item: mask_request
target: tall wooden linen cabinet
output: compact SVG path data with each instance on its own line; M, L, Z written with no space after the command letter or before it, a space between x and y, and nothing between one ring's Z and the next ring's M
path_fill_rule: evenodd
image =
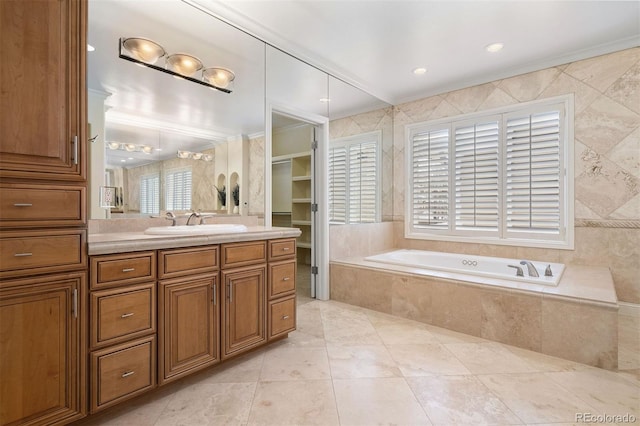
M2 57L0 67L0 425L29 424L66 424L86 414L86 305L87 285L86 154L87 134L85 73L86 67L87 0L1 0L0 5L0 38Z

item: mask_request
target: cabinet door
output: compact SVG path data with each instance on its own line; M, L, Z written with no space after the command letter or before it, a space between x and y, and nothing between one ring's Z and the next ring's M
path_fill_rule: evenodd
M223 271L223 284L224 314L223 335L224 349L221 357L225 358L258 345L266 340L265 314L266 274L266 265Z
M0 290L0 379L0 424L51 424L80 418L86 409L86 393L83 387L86 370L84 328L82 318L84 314L85 274L77 273L26 280L4 281Z
M85 180L86 168L82 160L86 155L86 104L85 83L87 2L83 0L60 0L54 1L23 0L19 1L0 1L0 34L2 57L0 64L0 167L1 176L80 181Z
M219 313L217 275L203 275L172 280L160 281L159 298L159 341L158 352L159 384L163 384L215 363L219 361Z

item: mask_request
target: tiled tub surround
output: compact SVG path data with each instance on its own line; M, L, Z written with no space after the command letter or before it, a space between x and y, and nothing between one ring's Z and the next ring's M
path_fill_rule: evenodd
M606 369L616 369L618 362L618 304L610 272L607 268L568 265L558 287L542 287L536 291L524 290L520 284L504 280L490 280L479 277L474 283L464 281L462 276L448 272L426 271L413 268L369 262L360 257L341 261L333 260L330 265L331 299L456 331Z

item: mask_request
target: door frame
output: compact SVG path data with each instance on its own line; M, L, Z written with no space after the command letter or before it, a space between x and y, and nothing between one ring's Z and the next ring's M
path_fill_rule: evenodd
M273 113L287 116L313 125L317 128L316 139L318 146L313 156L315 175L313 180L313 190L315 201L318 205L318 210L315 217L314 226L315 239L314 240L315 264L318 268L318 273L315 280L315 298L321 300L328 300L330 296L329 281L329 231L328 208L328 180L327 167L329 136L329 119L326 117L267 100L265 115L265 155L264 178L265 195L264 202L264 225L268 227L272 226L272 171L271 167L272 157L272 119Z

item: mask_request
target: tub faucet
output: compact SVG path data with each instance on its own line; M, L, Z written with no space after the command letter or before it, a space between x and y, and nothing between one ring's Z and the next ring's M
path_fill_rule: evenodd
M528 275L532 277L539 277L539 274L537 270L534 265L530 261L526 260L523 260L519 263L522 265L526 265L527 267Z

